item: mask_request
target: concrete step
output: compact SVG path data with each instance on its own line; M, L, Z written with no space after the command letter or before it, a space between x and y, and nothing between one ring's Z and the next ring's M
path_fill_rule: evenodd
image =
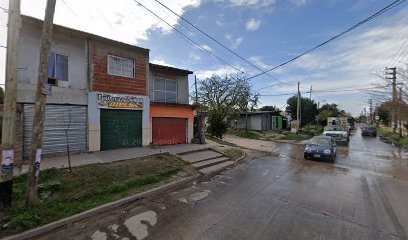
M195 153L208 150L212 150L212 148L207 147L205 148L198 149L187 151L176 153L176 154L180 156L189 154L194 153Z
M187 154L181 155L179 155L182 159L191 163L194 163L213 158L219 157L223 157L224 155L218 152L216 152L212 150L203 150L205 151L201 151Z
M227 168L234 165L232 164L236 163L232 161L226 161L219 164L215 165L200 169L199 172L203 173L205 175L209 176L213 176L221 172Z
M216 157L218 158L213 158L211 159L198 162L192 164L196 169L200 169L208 167L222 163L229 160L229 158L225 157Z

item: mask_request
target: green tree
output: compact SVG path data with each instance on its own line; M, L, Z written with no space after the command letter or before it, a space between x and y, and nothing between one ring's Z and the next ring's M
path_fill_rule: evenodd
M314 101L309 99L310 98L305 98L301 97L301 121L302 119L301 125L303 126L310 123L314 122L316 117L318 114L317 105ZM297 96L294 96L287 99L287 104L286 111L295 119L297 115Z
M198 93L198 103L201 110L207 111L209 123L208 132L211 136L215 136L221 138L227 132L228 122L239 115L239 113L245 112L256 107L259 101L259 95L251 90L251 86L246 78L242 75L230 76L224 76L214 75L210 78L208 78L199 82Z
M264 106L259 109L261 111L267 111L280 112L280 109L275 106L270 106L266 105L268 106Z

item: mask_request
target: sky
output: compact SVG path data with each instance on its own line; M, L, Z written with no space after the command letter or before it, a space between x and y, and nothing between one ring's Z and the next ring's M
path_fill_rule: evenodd
M392 0L173 0L169 1L159 0L165 5L228 48L263 70L269 69L286 61L343 31L394 1ZM300 81L302 95L309 97L308 89L312 86L312 99L321 105L325 103L336 103L344 110L356 116L367 106L369 93L358 89L371 87L371 83L378 81L374 73L383 70L387 67L406 67L408 55L408 3L404 3L336 40L285 66L250 80L252 87L262 95L260 106L271 105L284 109L288 98L297 91L297 82ZM154 63L192 70L200 81L214 74L224 75L238 73L237 68L249 77L259 73L260 71L214 42L153 0L137 0L142 4L168 23L168 25L142 7L135 0L118 0L114 1L100 0L57 0L54 23L131 44L150 49L150 60ZM46 0L22 0L21 10L23 14L43 19ZM6 47L7 11L0 9L0 45ZM5 47L0 47L0 83L4 83ZM0 0L0 7L8 9L8 0ZM338 92L339 89L357 89L354 91ZM181 32L196 43L195 45L178 32ZM193 75L189 78L192 87Z

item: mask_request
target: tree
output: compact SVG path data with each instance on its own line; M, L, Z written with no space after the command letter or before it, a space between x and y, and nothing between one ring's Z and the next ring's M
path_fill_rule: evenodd
M314 101L308 98L305 98L301 97L301 121L302 126L313 122L318 114L317 105ZM292 117L293 119L297 114L297 96L294 96L287 99L287 105L286 110Z
M280 109L275 106L270 106L266 105L268 106L264 106L259 109L261 111L269 111L276 112L280 112Z
M347 113L343 110L338 108L338 105L333 103L327 103L323 105L320 107L318 117L319 124L323 125L327 125L327 118L330 117L341 117L352 116L348 113Z
M259 101L259 95L251 90L251 86L246 78L242 75L230 76L225 76L213 75L213 76L199 82L198 93L198 101L200 109L208 112L209 126L208 131L210 135L221 138L226 132L228 124L227 121L237 117L240 113L245 112L256 107Z

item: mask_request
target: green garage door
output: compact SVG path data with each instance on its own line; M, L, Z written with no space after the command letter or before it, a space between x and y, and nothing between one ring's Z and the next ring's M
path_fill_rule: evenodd
M101 109L101 150L105 150L131 147L142 146L142 111L121 110Z

